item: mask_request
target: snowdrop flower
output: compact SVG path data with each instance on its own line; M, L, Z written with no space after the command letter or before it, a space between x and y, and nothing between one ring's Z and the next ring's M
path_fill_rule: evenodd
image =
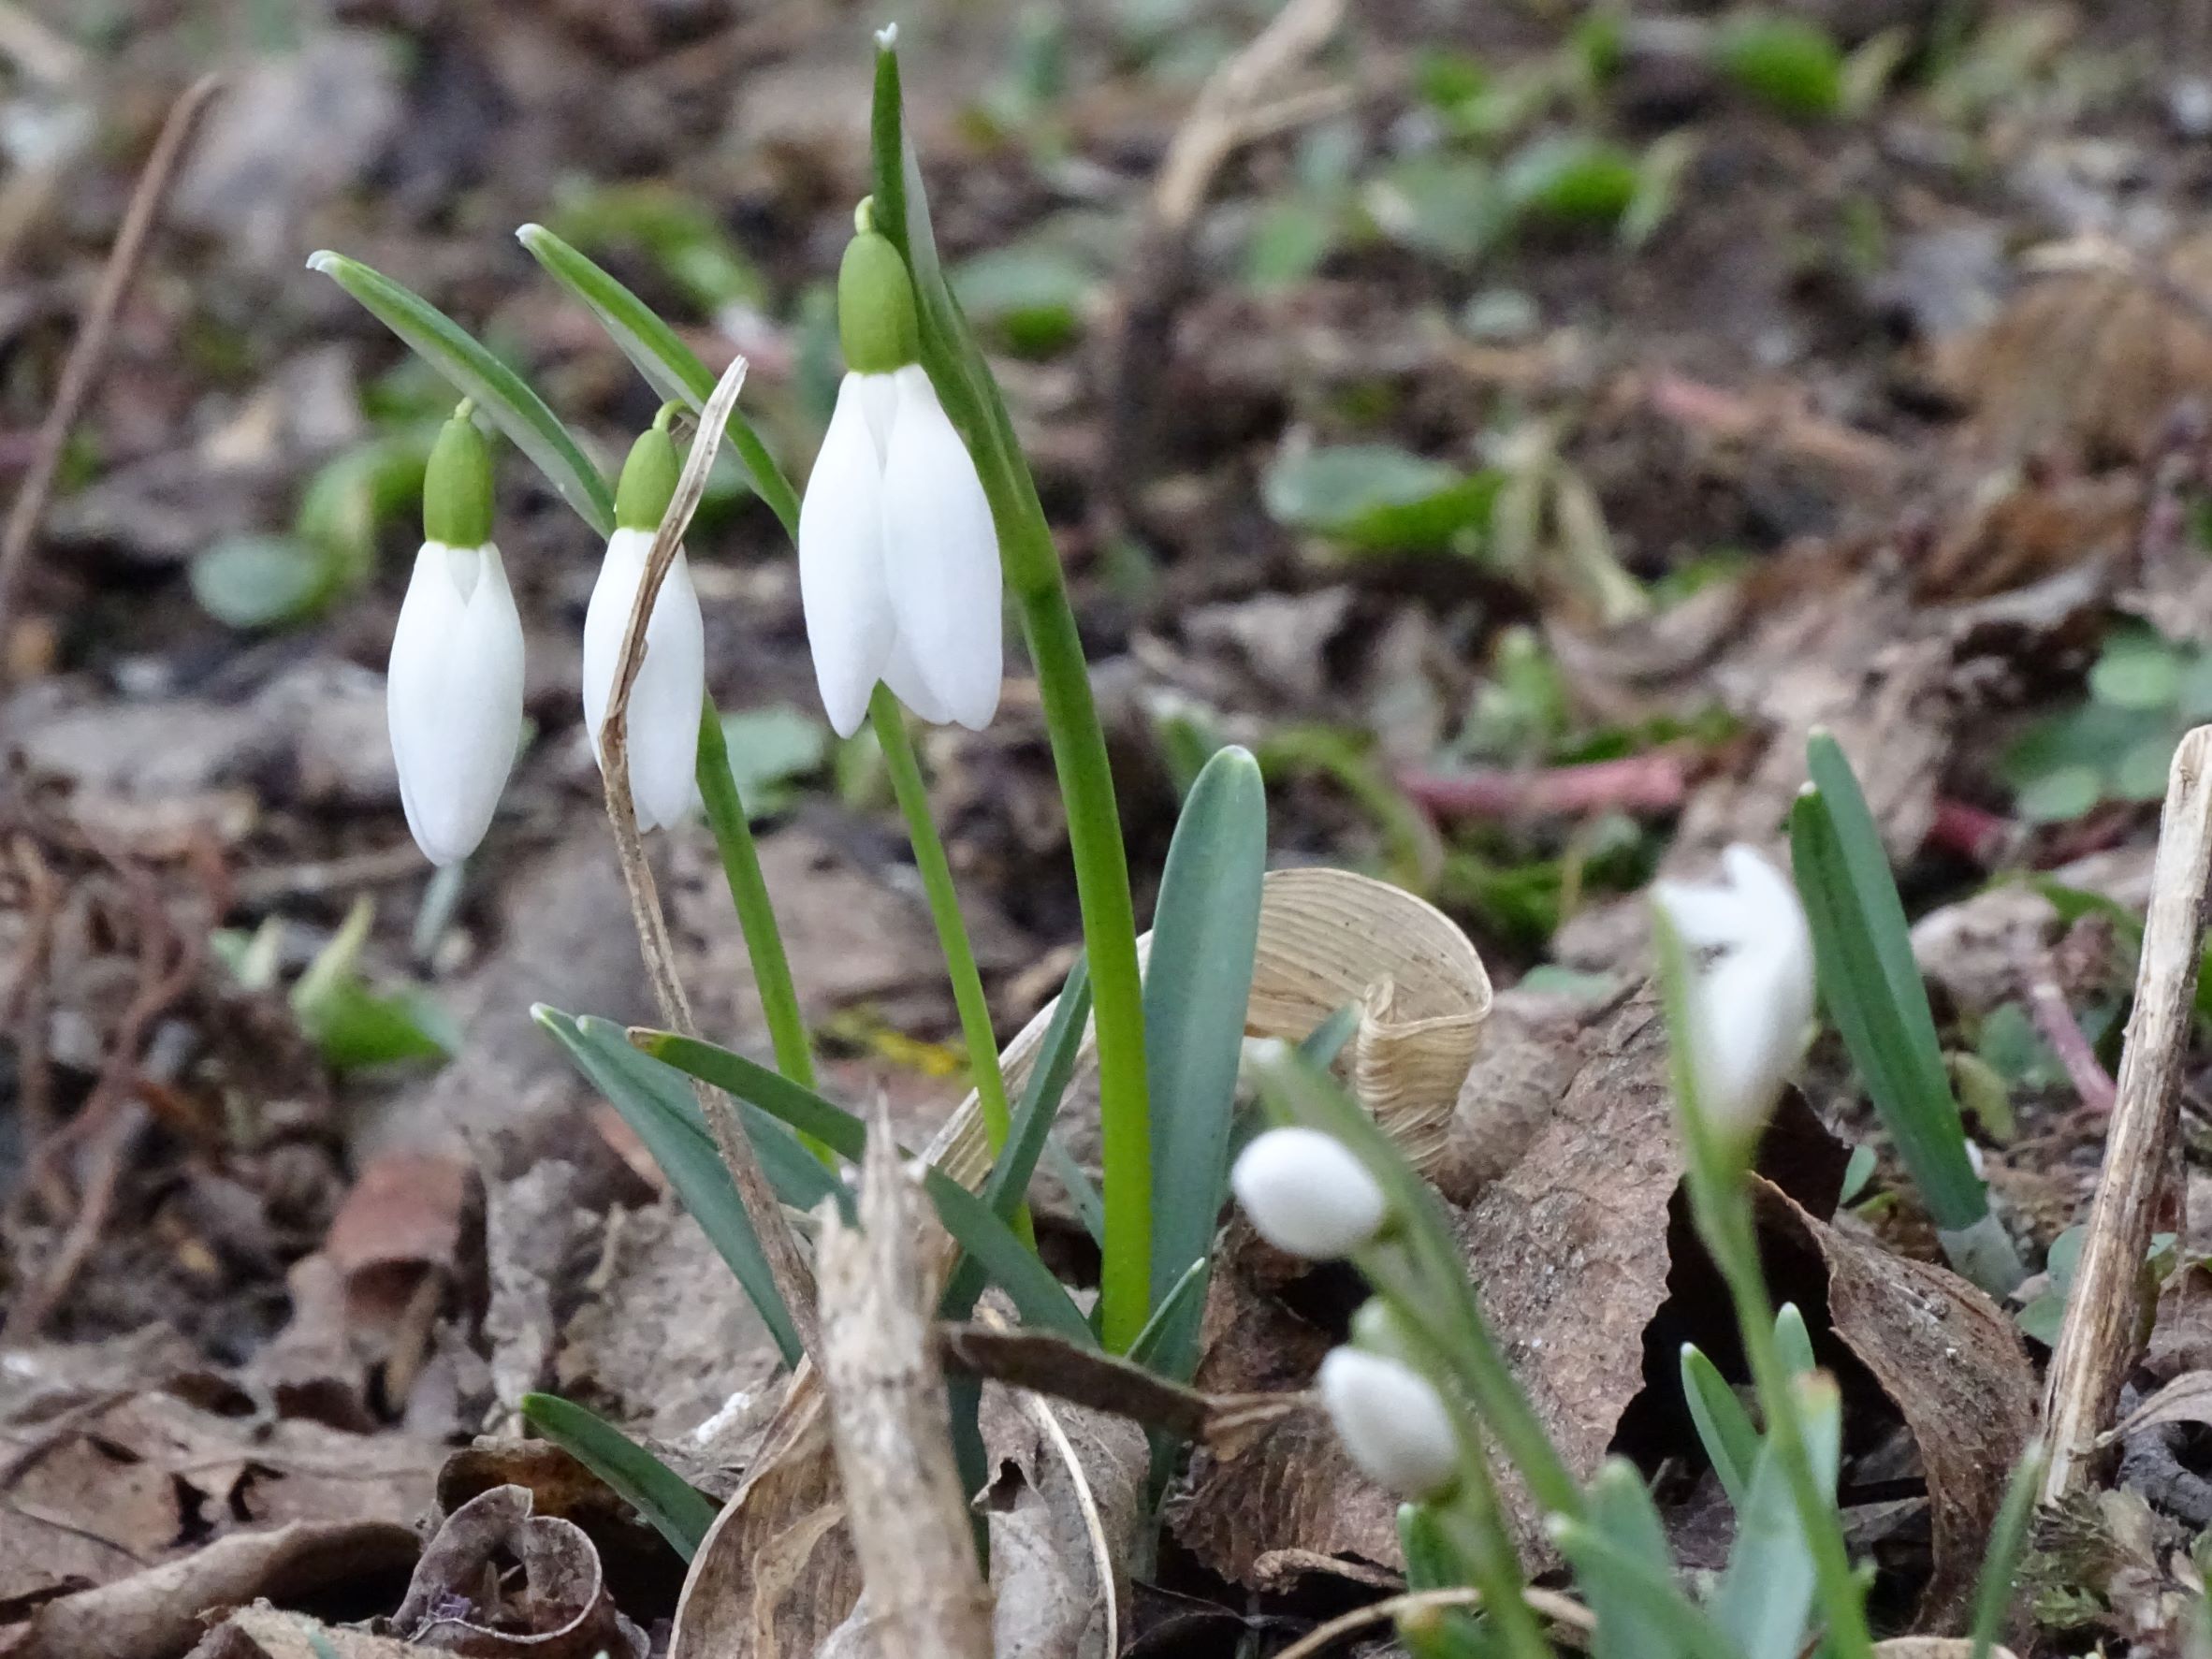
M1387 1205L1383 1190L1363 1163L1335 1137L1307 1127L1271 1128L1254 1139L1238 1157L1230 1174L1236 1197L1261 1237L1279 1249L1317 1261L1346 1257L1373 1239L1386 1218Z
M684 818L695 797L695 764L705 684L703 619L684 550L679 547L657 594L647 630L645 653L627 706L627 743L633 799L641 831L673 824ZM594 756L601 759L601 735L627 630L656 533L675 490L679 467L663 415L633 446L617 490L617 524L588 605L583 638L582 693L585 717Z
M1435 1389L1415 1370L1398 1361L1351 1346L1337 1346L1325 1357L1317 1377L1323 1403L1346 1452L1364 1474L1384 1487L1416 1502L1438 1495L1454 1484L1458 1470L1458 1443L1449 1411Z
M426 856L438 866L452 864L473 851L487 832L518 747L522 723L524 634L498 550L491 541L492 488L488 448L465 403L445 427L432 451L425 479L425 534L395 629L387 673L387 720L402 803L411 833Z
M802 502L797 540L803 608L820 690L830 722L841 736L857 731L879 681L924 720L982 729L997 711L1002 670L1000 557L989 506L972 459L918 359L918 330L910 284L900 255L883 236L864 226L848 246L839 275L839 330L848 370Z
M1662 880L1654 887L1654 902L1684 947L1690 979L1686 996L1688 1060L1703 1108L1715 1126L1744 1141L1761 1128L1785 1078L1802 1055L1814 1005L1814 965L1809 926L1795 887L1773 865L1748 846L1735 843L1722 853L1724 880L1708 885Z

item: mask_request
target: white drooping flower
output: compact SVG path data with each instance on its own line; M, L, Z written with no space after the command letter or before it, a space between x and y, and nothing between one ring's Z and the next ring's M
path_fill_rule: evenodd
M644 654L627 703L626 735L633 802L641 831L675 824L686 815L694 800L698 736L705 694L705 648L702 614L684 549L679 546L656 595L647 629ZM617 523L588 604L583 638L582 701L594 757L604 765L602 732L624 641L656 535L676 487L678 468L675 449L664 425L658 422L634 443L618 488Z
M418 552L393 636L387 674L387 720L402 804L411 833L427 857L444 866L473 852L488 830L517 752L522 726L524 633L498 549L490 541L490 476L488 452L464 409L442 432L425 479L426 539Z
M1317 1377L1323 1402L1346 1451L1365 1475L1386 1488L1416 1501L1435 1495L1453 1484L1458 1471L1458 1444L1449 1411L1434 1388L1415 1370L1397 1361L1353 1346L1337 1346L1325 1357Z
M1734 844L1722 853L1724 880L1710 884L1663 880L1653 887L1654 901L1685 949L1689 977L1686 1002L1690 1066L1701 1106L1715 1126L1739 1137L1754 1135L1765 1122L1783 1082L1802 1055L1814 1006L1815 974L1810 929L1795 886L1767 859L1747 845Z
M996 713L1003 670L1001 572L996 531L976 467L916 357L913 304L904 265L884 237L866 230L850 244L840 276L840 328L849 368L802 502L798 531L801 597L819 686L831 724L843 736L857 731L879 681L923 719L981 729Z
M1310 1259L1324 1260L1346 1257L1372 1240L1387 1216L1387 1201L1382 1188L1362 1162L1335 1137L1310 1128L1295 1126L1269 1129L1256 1138L1242 1151L1231 1171L1231 1185L1238 1201L1260 1235L1275 1247Z

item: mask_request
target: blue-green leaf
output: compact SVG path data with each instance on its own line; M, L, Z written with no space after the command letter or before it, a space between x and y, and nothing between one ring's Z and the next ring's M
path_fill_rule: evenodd
M327 250L312 255L308 267L330 277L486 414L541 471L563 500L602 535L614 529L614 500L605 479L544 400L516 373L443 313L407 288L364 264Z
M1659 1569L1588 1522L1555 1519L1551 1524L1552 1536L1574 1569L1577 1582L1587 1598L1601 1598L1626 1610L1620 1617L1647 1627L1680 1652L1697 1655L1697 1659L1743 1659L1735 1645L1695 1603L1672 1573Z
M596 1041L572 1017L540 1004L532 1015L560 1043L573 1061L642 1140L684 1203L735 1275L768 1326L787 1364L796 1366L803 1355L802 1344L728 1171L698 1121L689 1087L664 1068L653 1068L625 1043Z
M1972 1167L1926 991L1913 954L1905 915L1874 821L1841 749L1830 735L1816 733L1807 746L1812 787L1798 797L1791 815L1792 863L1813 938L1822 998L1939 1228L1961 1231L1987 1214L1985 1188Z
M1681 1353L1681 1373L1684 1397L1702 1445L1721 1484L1738 1513L1741 1514L1759 1446L1759 1436L1744 1406L1710 1359L1692 1344L1684 1344Z
M1587 1522L1596 1534L1662 1580L1671 1579L1674 1568L1663 1524L1637 1468L1625 1459L1608 1458L1588 1487ZM1602 1573L1582 1587L1596 1623L1590 1649L1594 1659L1703 1659L1670 1637L1665 1625L1640 1617L1637 1593L1625 1589L1616 1578Z
M1225 1193L1230 1127L1255 961L1265 861L1266 793L1258 764L1247 750L1233 747L1217 751L1201 771L1184 805L1166 861L1144 983L1153 1172L1152 1304L1158 1307L1191 1267L1208 1257ZM1162 1339L1157 1368L1175 1381L1186 1380L1196 1361L1196 1323L1193 1319Z
M694 1557L718 1515L718 1506L649 1452L592 1412L556 1394L526 1392L519 1403L524 1419L543 1435L568 1452L649 1521L687 1563Z
M713 390L716 378L680 337L632 291L588 256L542 226L530 223L517 232L517 238L553 279L589 308L613 342L662 398L699 412ZM726 425L727 436L756 493L777 516L787 534L795 538L799 502L797 495L751 424L735 408Z
M1065 1289L1013 1230L974 1194L935 1168L924 1168L923 1185L946 1230L1013 1302L1024 1321L1088 1346L1096 1346L1089 1326ZM855 1162L865 1150L866 1128L859 1118L765 1067L705 1041L642 1029L631 1036L645 1055L720 1088Z
M1712 1615L1747 1659L1795 1659L1802 1648L1817 1589L1813 1550L1805 1536L1788 1477L1771 1440L1762 1446L1739 1518L1736 1540L1714 1598ZM1794 1378L1809 1458L1823 1494L1833 1494L1840 1451L1841 1402L1834 1379L1816 1374Z

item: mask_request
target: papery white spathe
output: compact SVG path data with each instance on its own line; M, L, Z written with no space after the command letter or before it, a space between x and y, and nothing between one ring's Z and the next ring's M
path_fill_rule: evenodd
M1815 970L1810 930L1798 895L1789 880L1750 846L1735 843L1722 852L1724 880L1715 883L1657 882L1652 897L1686 950L1691 979L1686 997L1691 1065L1702 1107L1716 1125L1739 1135L1754 1134L1762 1126L1784 1080L1802 1055L1814 1006Z
M684 551L679 547L657 594L647 630L645 653L627 706L627 735L633 799L641 831L681 821L694 799L698 733L705 691L704 632L701 611ZM583 636L582 691L586 721L595 758L600 758L601 733L625 635L656 532L640 529L618 529L613 534L589 603Z
M857 731L879 680L924 720L982 728L997 711L1003 671L1000 557L988 502L973 463L922 367L910 363L890 373L847 373L801 506L798 545L803 607L820 690L832 725L843 736Z
M520 619L495 545L458 549L432 540L420 546L394 633L387 673L387 720L402 803L411 833L427 857L439 866L451 865L475 849L488 827L517 752L521 732L524 644Z
M1385 1193L1364 1164L1335 1137L1302 1125L1272 1128L1256 1137L1242 1152L1231 1171L1231 1185L1239 1202L1259 1234L1275 1247L1310 1259L1324 1260L1345 1257L1372 1240L1388 1213Z
M1449 1412L1434 1387L1403 1362L1353 1346L1338 1346L1326 1355L1317 1376L1323 1402L1345 1449L1364 1474L1387 1489L1417 1501L1435 1494L1451 1486L1458 1473L1458 1444Z

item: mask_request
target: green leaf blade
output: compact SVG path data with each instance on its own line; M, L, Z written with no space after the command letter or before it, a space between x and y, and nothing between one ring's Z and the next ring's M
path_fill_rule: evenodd
M334 281L489 417L540 470L562 499L600 533L610 534L614 527L614 497L603 474L536 392L449 317L411 290L361 263L325 249L310 256L309 267Z
M517 238L557 283L586 306L617 347L664 400L678 402L698 414L714 388L715 377L676 331L630 289L587 255L541 225L528 224L517 229ZM726 428L727 435L756 493L777 517L788 535L795 540L799 502L797 494L749 421L734 408Z
M641 1514L686 1562L693 1559L718 1516L717 1506L673 1470L594 1413L556 1394L524 1393L519 1404L524 1419L545 1437L561 1448Z
M805 1353L797 1331L776 1286L764 1254L730 1176L712 1144L671 1099L671 1088L624 1064L612 1044L584 1030L573 1017L541 1005L532 1016L559 1041L573 1062L640 1137L683 1202L736 1276L769 1328L787 1364L795 1367ZM677 1084L672 1092L687 1098L689 1091Z
M1264 786L1257 761L1245 749L1227 747L1208 761L1186 798L1165 864L1145 982L1145 1023L1152 1116L1153 1214L1151 1259L1152 1306L1158 1307L1210 1250L1226 1188L1231 1117L1256 956L1265 862L1266 809ZM1162 1343L1159 1364L1174 1380L1186 1380L1197 1359L1194 1320Z

